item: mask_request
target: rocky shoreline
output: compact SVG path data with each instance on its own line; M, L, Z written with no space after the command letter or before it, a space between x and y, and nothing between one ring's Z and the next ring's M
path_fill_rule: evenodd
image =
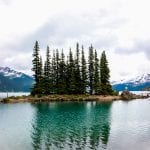
M5 98L0 101L2 103L12 103L29 102L33 103L38 102L50 102L55 101L56 103L56 101L60 102L67 101L91 101L106 102L110 102L118 100L124 100L124 101L136 99L142 99L149 98L149 95L145 96L138 95L131 93L128 91L123 91L121 95L116 96L106 95L108 96L100 95L85 95L87 94L83 95L51 95L39 97L35 96L36 97L30 96L25 96L11 97Z
M121 96L122 100L126 100L139 99L145 99L150 97L150 95L144 95L146 96L142 95L138 95L134 94L131 92L127 91L123 91L120 96Z

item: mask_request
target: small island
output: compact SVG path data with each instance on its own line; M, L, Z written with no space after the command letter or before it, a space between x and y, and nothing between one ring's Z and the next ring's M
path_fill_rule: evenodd
M121 95L91 95L87 94L81 95L55 95L48 95L39 97L37 96L17 96L13 96L6 98L2 99L1 102L2 103L12 103L29 102L33 103L40 102L63 102L63 101L67 102L74 101L78 102L89 101L106 102L110 102L118 100L129 101L127 100L140 99L144 99L149 98L149 95L145 96L139 95L134 94L128 91L123 91Z

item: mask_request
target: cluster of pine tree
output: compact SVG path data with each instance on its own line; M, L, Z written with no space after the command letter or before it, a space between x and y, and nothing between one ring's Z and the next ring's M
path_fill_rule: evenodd
M100 59L99 59L97 55L97 51L95 50L94 49L92 45L89 48L89 52L88 61L86 60L84 52L84 48L83 45L80 51L79 45L77 42L76 47L76 53L74 56L70 47L69 54L66 58L62 50L60 54L58 50L53 51L53 54L50 54L50 50L48 46L47 45L46 59L44 65L42 63L42 58L39 53L40 50L39 45L37 40L35 43L33 54L33 67L35 83L32 89L31 94L34 95L38 95L61 94L83 94L88 93L92 95L93 94L110 95L114 92L113 91L109 81L110 76L109 73L110 71L108 67L108 62L106 56L105 51L102 52Z

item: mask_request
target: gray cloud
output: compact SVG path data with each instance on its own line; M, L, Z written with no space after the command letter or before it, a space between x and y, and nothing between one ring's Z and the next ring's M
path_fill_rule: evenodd
M119 54L125 54L126 55L140 53L144 53L146 57L150 60L150 54L149 56L150 50L150 40L138 40L134 41L134 43L132 47L128 48L124 47L120 47L116 48L115 52Z
M109 31L115 31L120 25L121 27L121 22L124 23L120 18L112 19L113 18L111 13L107 11L98 11L100 12L92 13L94 14L88 13L80 15L78 15L66 13L59 15L54 16L49 18L49 20L33 32L19 39L16 39L17 42L9 42L4 45L0 46L0 50L4 51L2 56L0 56L2 66L3 64L22 70L26 70L31 68L32 53L34 44L36 40L38 40L40 44L41 49L45 49L47 44L53 47L55 46L59 48L63 48L66 44L67 48L68 48L77 42L79 42L87 47L92 43L95 48L98 49L108 49L114 45L116 44L117 38L114 33ZM26 55L26 57L20 57L20 53L22 55ZM106 33L105 32L103 33L103 29L105 29ZM14 59L17 57L18 61ZM100 30L102 33L99 34ZM8 58L12 58L13 59L8 59ZM119 24L117 25L114 24Z
M120 71L120 76L124 77L125 75L125 77L129 75L129 73L127 72L122 71L121 73Z
M89 36L89 34L91 34L92 30L96 28L92 27L91 28L90 33L89 33L87 32L89 27L87 24L86 26L77 20L77 18L73 18L70 16L66 18L65 17L61 17L57 16L59 17L52 18L32 33L21 39L19 39L19 42L12 43L12 42L6 44L1 47L0 49L7 50L11 50L19 52L29 52L33 46L33 45L36 40L41 41L39 42L43 44L41 46L45 45L45 46L50 43L55 43L56 46L62 45L66 42L65 41L72 39L78 39L85 34L87 35L85 36Z
M35 40L39 40L41 44L42 42L41 48L46 47L47 44L51 44L51 43L57 46L62 46L66 43L70 41L75 41L73 42L81 41L82 44L88 45L92 43L97 47L98 45L98 48L111 46L117 39L116 38L112 33L107 34L109 33L98 35L97 34L97 29L101 29L106 28L106 24L108 23L111 29L112 28L114 27L115 22L120 22L120 19L116 20L111 23L110 22L108 18L110 18L109 13L104 11L105 12L101 11L97 13L92 15L84 14L80 16L70 15L65 13L60 16L55 16L50 18L47 22L37 29L32 33L23 38L18 40L18 42L12 43L8 43L1 47L1 49L6 50L11 50L19 52L30 52L33 47ZM98 18L100 18L100 22L99 23Z
M10 5L12 2L12 0L0 0L0 3L7 5Z

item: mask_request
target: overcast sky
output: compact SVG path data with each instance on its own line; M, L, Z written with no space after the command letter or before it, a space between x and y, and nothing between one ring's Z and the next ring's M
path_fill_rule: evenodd
M144 73L150 73L150 8L150 0L0 0L0 66L8 66L12 68L25 73L32 74L31 70L32 64L32 54L35 41L38 40L40 44L42 54L45 54L46 45L49 45L52 51L55 48L63 48L68 51L69 47L75 48L76 41L83 45L86 49L92 43L100 55L103 50L106 50L107 55L111 72L111 80L119 80L125 78L129 78Z

